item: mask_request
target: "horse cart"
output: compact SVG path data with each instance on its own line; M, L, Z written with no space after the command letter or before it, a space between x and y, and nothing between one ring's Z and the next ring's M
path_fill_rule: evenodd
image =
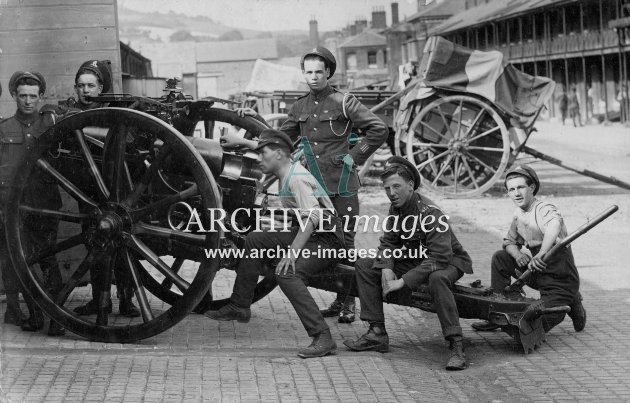
M211 251L241 250L246 234L241 229L256 226L257 217L247 214L254 207L265 208L267 200L255 152L225 151L216 139L221 130L238 130L253 138L269 125L254 117L240 117L233 111L215 107L212 100L194 101L175 89L159 100L123 95L108 95L95 100L109 103L109 107L67 115L39 138L23 161L13 182L10 200L5 212L5 231L13 267L24 289L47 315L72 332L93 341L110 342L133 342L156 335L174 326L189 314L219 307L227 303L227 299L218 297L213 282L218 270L232 270L239 264L234 254L210 255ZM538 301L526 298L512 300L479 285L455 285L454 292L461 318L483 318L499 325L529 352L545 340L540 318L547 311ZM493 120L496 113L482 108L479 99L457 95L445 101L431 101L431 121L443 118L445 105L455 105L448 115L459 117L456 124L467 129L483 127L469 142L475 147L500 148L498 144L482 140L501 131L492 129L485 115L502 130L502 120ZM117 296L111 293L113 278L131 281L141 313L140 318L129 318L111 313L106 304ZM311 286L334 292L349 289L356 295L353 267L339 264L325 270L310 282ZM434 312L430 293L421 289L409 294L393 296L389 301ZM85 302L87 278L98 291L98 313L90 316L79 316L72 310ZM478 182L462 180L461 176L475 176L490 163L461 162L454 186L482 187ZM44 220L55 222L57 231L45 245L34 245L28 233ZM52 290L42 270L42 263L53 258L62 270L62 285ZM260 278L255 294L255 302L270 293L277 284L271 269L269 275ZM45 202L32 191L40 183L52 184L59 193L55 202ZM435 147L447 138L441 130L426 129L435 136L421 139L431 146L420 146L413 140L410 147ZM432 167L431 162L421 166L434 171L433 183L442 185L445 169ZM224 212L224 228L205 225L216 221L216 211ZM419 113L415 127L424 128L428 113ZM193 137L200 122L204 128L204 137ZM188 226L192 220L203 225Z

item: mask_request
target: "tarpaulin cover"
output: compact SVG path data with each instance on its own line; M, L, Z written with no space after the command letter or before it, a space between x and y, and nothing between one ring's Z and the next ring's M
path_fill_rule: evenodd
M515 119L519 126L527 127L533 124L538 111L553 93L555 82L547 77L534 76L524 73L505 61L502 53L498 51L476 51L453 43L441 37L430 37L426 44L420 68L420 76L426 86L431 87L475 94L482 96L492 103L502 111Z
M252 72L249 83L246 88L246 92L272 92L278 90L300 90L307 91L308 87L299 68L281 65L265 61L261 59L257 59Z

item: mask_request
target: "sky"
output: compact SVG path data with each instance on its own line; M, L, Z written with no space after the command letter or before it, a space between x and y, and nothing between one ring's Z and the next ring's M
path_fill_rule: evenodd
M192 16L201 15L209 17L230 27L270 31L293 30L293 29L308 30L308 24L313 16L318 22L318 28L320 32L340 29L360 18L364 18L370 21L372 11L377 7L385 9L387 17L387 25L391 24L391 0L118 0L119 7L142 11L153 9L160 12L167 13L171 11ZM415 13L417 9L417 0L398 0L400 20Z

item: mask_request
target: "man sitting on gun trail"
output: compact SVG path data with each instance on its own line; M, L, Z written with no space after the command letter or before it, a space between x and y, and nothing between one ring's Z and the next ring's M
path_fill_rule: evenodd
M447 370L461 370L467 367L458 310L452 291L453 284L466 273L472 273L471 258L459 242L448 223L448 217L435 206L429 204L426 198L415 192L420 183L420 176L414 165L402 157L395 156L387 160L381 179L391 204L384 229L384 235L380 240L379 253L376 259L358 259L355 265L357 284L361 307L361 319L370 323L369 331L355 341L348 340L343 343L353 351L366 351L370 350L384 352L388 350L389 340L385 327L383 300L390 292L400 299L410 298L411 292L428 280L428 286L444 337L450 344L451 353L446 366ZM398 256L396 252L403 252L403 256Z
M584 329L586 321L586 313L582 305L579 290L579 277L570 247L563 248L546 263L542 260L546 253L557 243L567 236L567 231L562 217L554 204L538 200L535 196L539 192L540 184L536 171L526 165L518 165L508 171L504 184L509 196L517 207L507 234L503 243L503 249L493 255L491 263L491 286L495 292L500 293L511 283L511 277L519 278L520 274L517 270L525 271L528 267L533 271L526 284L535 289L539 290L545 307L549 308L566 305L571 307L569 314L573 322L574 329L579 332ZM543 315L543 327L546 333L564 320L564 312ZM480 331L492 331L500 326L484 321L472 323L474 329ZM521 251L523 246L527 246L533 257ZM520 293L516 291L510 297L519 297Z
M313 175L300 164L292 162L291 154L293 147L291 140L285 133L266 128L262 133L256 149L260 151L259 165L264 173L275 175L278 179L282 206L298 213L289 232L273 231L251 232L245 237L244 256L239 263L230 303L217 310L208 311L204 314L212 319L223 321L236 320L240 322L249 322L251 315L250 306L252 302L259 275L264 275L269 264L277 257L281 257L275 269L278 284L293 306L308 334L313 340L309 346L300 350L297 355L303 358L319 357L335 353L336 347L328 326L307 288L307 282L309 277L336 262L335 257L328 254L318 257L316 253L318 249L343 249L343 236L341 232L341 225L337 220L332 203ZM269 252L275 253L280 249L288 254L284 256L269 256ZM327 231L318 231L321 227Z

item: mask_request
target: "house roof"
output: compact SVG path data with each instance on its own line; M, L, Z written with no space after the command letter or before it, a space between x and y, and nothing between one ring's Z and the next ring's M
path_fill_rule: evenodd
M368 30L357 35L350 37L345 41L339 45L339 48L361 47L376 46L386 46L387 42L385 36L384 36L372 31Z
M404 20L403 22L412 22L419 19L426 19L434 17L449 17L459 13L465 9L465 0L437 0Z
M494 0L468 9L454 15L445 21L430 30L430 34L436 35L440 35L452 32L493 21L500 20L531 12L533 10L561 3L566 3L577 0Z
M262 59L277 59L278 55L276 39L271 38L261 39L223 42L200 42L196 44L195 49L198 63L240 61Z

